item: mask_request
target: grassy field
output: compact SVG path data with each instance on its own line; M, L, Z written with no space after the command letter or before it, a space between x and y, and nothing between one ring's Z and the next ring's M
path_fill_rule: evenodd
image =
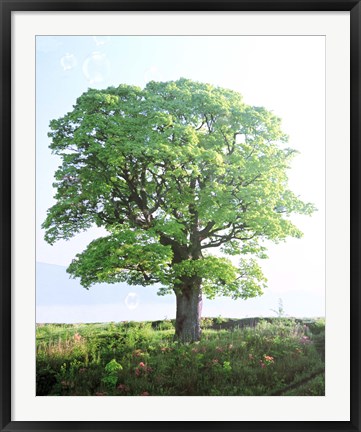
M37 357L37 395L86 396L188 396L192 395L207 396L234 396L278 395L287 396L319 396L325 394L324 375L324 359L325 327L323 319L311 320L298 320L286 318L276 318L268 320L229 320L218 318L204 318L202 322L203 332L201 341L193 344L181 344L173 341L174 328L172 321L144 322L132 322L70 325L62 324L38 324L36 335Z

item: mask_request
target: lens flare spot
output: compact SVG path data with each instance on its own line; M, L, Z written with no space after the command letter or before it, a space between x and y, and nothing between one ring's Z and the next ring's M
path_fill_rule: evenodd
M133 292L129 292L125 299L125 303L126 305L129 310L133 310L137 308L139 305L139 296L138 294Z
M73 54L67 53L65 55L61 57L60 62L61 66L65 72L66 71L73 69L77 64L77 61L75 56Z
M90 84L94 84L99 83L105 80L108 76L110 72L110 67L111 69L110 63L105 53L97 52L93 52L89 57L84 60L82 70L83 68L83 73L85 77L89 82Z

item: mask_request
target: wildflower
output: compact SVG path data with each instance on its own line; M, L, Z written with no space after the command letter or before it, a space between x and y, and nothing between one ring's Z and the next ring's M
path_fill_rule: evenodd
M149 396L150 395L149 392L145 391L140 394L142 396Z
M80 341L82 337L81 336L80 334L76 333L75 332L74 339L77 343L78 342Z
M260 361L260 365L263 369L264 367L265 369L266 365L261 359Z
M302 338L301 336L300 343L302 344L306 344L310 343L310 338L307 336L303 336Z
M128 392L129 391L129 387L127 385L123 384L119 384L117 387L117 389L124 392Z
M137 368L136 366L135 372L136 376L140 377L139 376L143 373L144 374L151 372L152 372L153 369L145 364L144 362L140 362L138 366Z
M264 355L264 360L267 364L274 363L274 359L273 357L268 355Z

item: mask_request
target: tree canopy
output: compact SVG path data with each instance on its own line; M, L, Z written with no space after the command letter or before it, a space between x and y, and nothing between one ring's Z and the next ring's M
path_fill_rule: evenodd
M60 239L67 239L94 225L105 227L109 234L90 243L86 249L75 257L68 269L70 274L80 279L82 285L87 288L98 282L139 284L143 285L160 284L160 294L175 290L184 278L198 278L205 296L226 295L235 298L246 298L259 295L266 282L257 259L267 257L263 240L280 241L289 236L301 237L302 233L290 220L291 213L310 214L315 210L312 204L302 202L288 187L287 171L295 151L287 147L287 136L281 131L279 118L265 108L246 105L240 94L234 91L184 79L176 81L148 83L144 89L126 84L101 90L90 89L79 97L71 112L59 119L50 121L51 150L63 160L55 174L56 202L49 210L43 226L46 230L45 238L51 244ZM240 257L238 266L227 255Z

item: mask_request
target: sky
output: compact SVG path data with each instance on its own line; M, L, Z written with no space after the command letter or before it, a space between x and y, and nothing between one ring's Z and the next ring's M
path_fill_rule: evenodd
M69 241L60 241L51 247L44 240L44 232L41 228L47 209L54 204L53 175L61 161L49 151L50 140L47 136L50 120L61 117L71 110L77 98L90 88L105 88L125 83L142 87L150 80L161 81L175 80L182 77L240 91L246 104L265 107L281 118L283 131L289 135L289 146L299 151L288 174L290 189L307 202L312 202L319 209L311 216L295 216L291 218L304 234L303 239L288 239L285 243L269 244L269 259L261 262L264 273L268 279L268 287L264 296L244 301L223 298L204 302L203 316L241 317L274 315L281 298L286 315L299 316L325 316L325 308L325 39L321 36L37 36L36 47L36 213L37 226L36 239L37 273L37 322L89 322L173 318L175 314L175 298L159 299L154 288L149 288L152 295L145 295L144 288L121 286L95 286L88 291L69 281L74 290L61 289L55 278L68 283L65 269L77 253L82 251L92 239L105 233L99 228L78 235Z

